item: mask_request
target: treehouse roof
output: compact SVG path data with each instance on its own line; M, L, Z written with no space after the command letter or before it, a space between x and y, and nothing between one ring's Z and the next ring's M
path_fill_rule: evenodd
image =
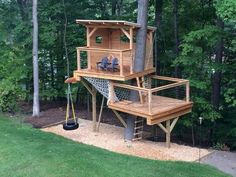
M93 26L100 27L115 28L126 27L131 28L129 27L135 28L136 28L136 29L141 27L141 25L140 24L126 21L114 20L85 20L80 19L76 20L76 23L79 24L86 26ZM150 31L155 31L156 29L156 27L149 26L146 28Z

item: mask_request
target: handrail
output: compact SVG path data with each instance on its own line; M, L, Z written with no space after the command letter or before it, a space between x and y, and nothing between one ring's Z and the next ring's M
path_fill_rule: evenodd
M175 78L163 76L151 75L150 77L154 79L161 80L171 81L174 82L187 81L189 81L185 79Z
M139 87L126 84L114 83L111 84L115 87L125 88L130 90L141 91L148 92L150 89Z
M188 82L190 81L181 81L174 83L165 85L163 86L158 87L154 88L151 89L152 94L153 92L157 92L163 90L171 88L176 87L183 85L184 85Z
M146 92L148 97L147 102L148 100L148 106L149 114L152 114L152 96L153 92L156 92L167 89L180 86L183 85L185 85L186 89L186 102L189 102L190 100L190 90L189 81L187 80L179 79L181 80L176 79L175 83L169 84L162 86L150 89L134 86L126 84L116 83L112 82L111 84L110 82L109 92L110 94L114 94L114 87L118 87L125 88L131 90ZM165 78L165 80L169 80L172 78ZM175 79L174 77L173 80ZM162 79L164 79L163 77Z
M115 49L110 49L98 48L94 48L83 46L85 47L77 47L77 50L86 51L92 51L96 50L98 52L113 52L117 53L122 52L130 51L133 49L125 49L121 50Z

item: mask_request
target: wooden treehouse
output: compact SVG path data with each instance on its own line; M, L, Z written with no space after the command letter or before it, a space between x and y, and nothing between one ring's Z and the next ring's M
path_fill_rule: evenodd
M124 126L127 127L126 123L119 113L119 112L123 112L137 116L142 118L142 121L138 120L135 124L134 139L142 139L143 122L145 122L149 125L158 125L166 134L166 138L167 146L170 147L170 135L179 117L192 111L192 102L190 102L189 89L189 80L152 75L155 70L153 66L153 51L152 51L154 27L148 27L147 33L145 65L143 72L136 72L133 70L135 54L135 35L140 26L140 24L123 21L93 20L76 20L77 23L86 27L87 45L83 47L77 47L77 70L74 71L74 75L72 80L66 80L69 82L80 81L88 90L92 95L94 131L97 129L101 119L101 109L97 123L96 108L96 93L99 92L108 99L108 107L113 110L114 113ZM182 100L181 98L175 96L162 94L166 92L171 89L177 93L177 87L183 88L184 92ZM135 86L127 84L127 80L130 80L135 78L137 85ZM131 93L136 93L136 101L130 98ZM166 81L160 85L154 84L158 81ZM117 59L115 65L111 67L113 59ZM104 60L106 61L107 67L102 66ZM126 81L125 83L119 82L117 81ZM138 122L142 122L141 126Z
M135 35L137 30L140 26L139 24L123 21L94 20L76 20L77 23L86 26L87 41L87 45L83 47L77 47L77 69L74 73L74 77L77 78L81 76L85 76L115 80L125 81L126 80L132 79L138 76L142 76L145 74L153 73L155 69L153 67L152 47L153 41L152 37L155 30L155 27L148 27L146 46L145 70L142 72L136 72L133 70L135 49ZM105 71L97 68L97 64L104 57L111 56L118 59L118 70L115 72L107 70Z

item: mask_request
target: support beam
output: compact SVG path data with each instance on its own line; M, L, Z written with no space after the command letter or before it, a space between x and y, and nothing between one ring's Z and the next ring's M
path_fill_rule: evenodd
M97 124L96 115L96 97L97 89L96 91L95 87L92 86L92 114L93 126L93 130L95 133L97 125L95 124Z
M80 55L80 51L81 50L77 49L77 70L80 71L81 70L81 66Z
M82 80L81 79L81 83L84 85L91 95L93 95L93 91L92 90L87 83Z
M132 50L133 48L133 28L131 28L129 29L130 37L130 49ZM133 52L134 51L132 51L132 52Z
M186 84L186 101L189 102L190 100L190 87L189 80Z
M97 126L97 129L95 130L99 131L101 119L102 114L104 105L104 101L105 97L103 96L101 105L99 115Z
M172 122L171 124L171 120L167 120L166 123L166 127L164 127L162 123L158 123L157 125L165 132L166 136L166 145L169 149L170 147L170 145L171 133L179 118L180 117L175 118Z
M120 28L121 30L126 36L130 41L130 38L131 40L130 35L124 28Z
M123 52L120 52L120 62L119 60L120 64L120 76L124 76L123 65Z
M118 118L125 128L127 128L127 125L124 120L116 110L110 109L113 111L117 118Z
M177 122L179 118L178 116L177 118L175 118L171 124L170 128L170 132L172 132L173 129Z
M91 36L95 33L98 28L94 27L96 28L92 28L94 29L90 32L89 33L88 37L91 38Z
M167 129L166 136L166 144L169 149L170 147L170 137L171 133L170 128L170 120L167 120L166 123L166 131Z
M161 124L163 123L159 123L157 124L166 134L167 132L166 128Z

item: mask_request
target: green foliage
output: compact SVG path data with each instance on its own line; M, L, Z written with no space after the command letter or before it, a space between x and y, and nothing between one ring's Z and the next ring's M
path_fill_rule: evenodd
M215 4L217 15L223 19L224 21L235 25L236 21L236 15L235 11L236 7L236 1L234 0L215 0Z
M232 141L235 142L235 131L236 123L234 120L235 114L231 112L236 108L236 82L235 78L236 72L236 65L235 58L236 54L235 25L236 14L235 16L236 0L230 0L198 1L191 0L187 1L178 1L178 34L180 46L177 54L175 49L175 45L173 23L173 1L163 1L162 16L162 21L161 26L156 34L161 52L159 60L160 64L160 75L175 76L175 66L178 65L181 71L182 77L190 80L191 89L191 99L194 103L193 111L191 115L187 115L185 119L181 119L180 126L182 122L183 127L189 129L193 127L195 132L198 124L198 117L203 115L205 124L204 135L207 140L214 139L214 143L218 142L236 147ZM0 78L1 102L2 110L8 111L15 110L17 99L31 101L33 88L32 69L32 40L31 29L32 31L31 10L32 2L28 0L19 0L15 1L11 0L0 0ZM67 86L64 83L66 72L66 68L65 51L63 41L65 20L64 17L64 8L61 1L50 0L52 1L40 0L38 6L39 28L39 58L40 100L61 100L65 99ZM66 37L70 63L70 76L76 67L76 47L86 45L85 27L75 24L75 19L116 19L132 21L136 22L137 10L137 4L135 0L111 0L72 0L65 2L65 10L67 14L68 24ZM220 105L218 110L214 108L212 102L212 79L215 72L221 72L221 82ZM156 25L155 8L155 0L150 0L148 19L149 25ZM85 88L80 85L74 85L73 90L74 96L82 100L86 100ZM222 63L216 63L217 44L222 37L223 39L224 47ZM224 29L218 29L216 22L221 19L224 23ZM87 65L86 60L82 60L82 67ZM115 2L116 10L112 11ZM82 54L82 58L86 58L86 54ZM230 111L230 115L225 113ZM76 93L84 93L79 95ZM229 123L231 126L227 127Z
M16 85L8 80L2 80L0 83L0 110L4 112L13 112L15 111L17 107L16 106L16 101L18 97L19 99L19 91Z

